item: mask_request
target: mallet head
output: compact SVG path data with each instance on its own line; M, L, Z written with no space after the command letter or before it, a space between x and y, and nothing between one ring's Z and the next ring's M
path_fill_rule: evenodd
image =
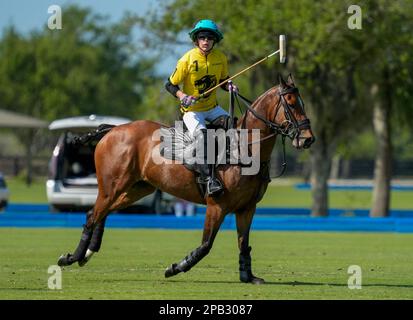
M280 35L279 38L279 51L280 63L285 63L286 61L286 39L285 35Z

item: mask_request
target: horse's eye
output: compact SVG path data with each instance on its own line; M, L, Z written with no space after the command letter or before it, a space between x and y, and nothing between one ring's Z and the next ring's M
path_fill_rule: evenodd
M292 94L288 94L286 95L286 99L288 103L288 104L294 106L296 101L296 100Z

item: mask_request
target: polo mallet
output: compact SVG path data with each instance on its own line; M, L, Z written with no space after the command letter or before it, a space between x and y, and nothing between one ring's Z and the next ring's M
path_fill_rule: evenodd
M279 53L280 59L280 63L285 63L286 61L286 39L285 35L280 35L279 38L279 49L253 64L237 73L231 77L211 88L196 98L196 101L200 99L211 92L229 81L237 77L243 73L263 62L278 53Z

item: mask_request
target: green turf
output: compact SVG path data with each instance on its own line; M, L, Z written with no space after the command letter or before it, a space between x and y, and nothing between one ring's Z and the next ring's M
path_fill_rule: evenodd
M301 190L297 189L292 185L277 185L275 180L267 189L267 191L259 205L260 206L287 207L299 207L306 208L311 207L312 201L311 190ZM329 195L329 202L330 208L357 209L370 209L372 201L372 191L368 190L330 190ZM391 209L413 209L413 203L411 199L413 198L413 191L392 191L391 196Z
M210 254L190 271L168 279L164 279L164 268L173 262L177 262L198 245L201 237L201 231L151 230L130 230L106 229L102 250L83 269L75 265L63 269L62 290L48 290L48 266L55 264L59 255L73 250L80 237L80 229L48 229L0 228L0 299L413 299L412 261L413 257L413 235L407 234L365 233L266 232L260 231L252 232L251 239L254 272L268 282L263 285L242 284L238 280L238 257L235 231L220 231ZM346 271L350 265L359 265L362 270L362 290L350 290L347 285L349 275Z
M262 207L300 207L307 208L311 207L312 201L310 190L299 190L294 187L294 182L300 181L288 179L274 179L272 183L270 184L264 197L258 205ZM22 180L16 179L9 179L7 180L11 195L10 202L15 203L47 203L45 184L45 179L38 178L29 188ZM369 209L371 206L371 198L372 192L367 190L333 190L329 192L330 208L357 209ZM411 200L413 197L413 191L393 191L391 195L391 209L413 209L413 203Z
M14 203L47 203L46 186L46 180L39 178L35 179L32 184L28 186L23 179L16 178L12 179L7 179L7 185L10 191L10 197L9 202Z

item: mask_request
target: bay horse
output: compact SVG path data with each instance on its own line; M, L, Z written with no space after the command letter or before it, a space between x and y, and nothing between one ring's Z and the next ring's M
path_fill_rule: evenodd
M261 165L258 173L254 175L241 175L241 166L229 164L219 165L216 173L225 188L219 197L203 196L198 188L194 173L181 164L156 164L151 156L154 148L159 147L160 142L152 139L153 133L163 125L152 121L138 120L127 124L101 129L89 134L90 139L100 139L95 148L95 162L98 185L98 193L95 205L87 214L80 242L74 253L60 256L58 266L67 266L77 262L81 267L100 249L107 215L111 212L129 206L141 198L153 192L156 188L182 199L207 206L201 245L187 255L181 262L170 265L165 272L165 277L170 277L182 272L187 272L210 252L216 235L225 216L231 212L235 213L238 239L240 282L259 284L265 281L252 274L250 249L249 242L249 233L256 206L263 196L269 182L269 160L278 134L290 137L295 148L309 148L315 140L309 121L305 113L304 104L290 74L286 82L280 75L280 83L264 93L249 106L239 122L237 128L260 129L259 148ZM258 141L248 141L252 144Z

